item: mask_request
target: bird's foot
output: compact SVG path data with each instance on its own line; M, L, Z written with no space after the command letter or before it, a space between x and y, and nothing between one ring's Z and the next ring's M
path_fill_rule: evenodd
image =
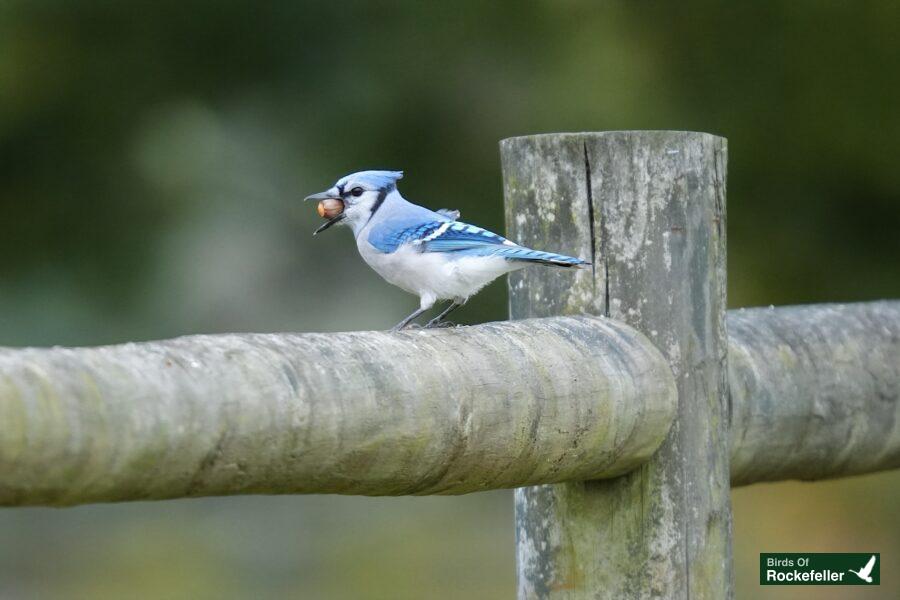
M450 328L457 327L457 325L449 321L445 320L432 320L427 323L425 327L426 329L441 328Z

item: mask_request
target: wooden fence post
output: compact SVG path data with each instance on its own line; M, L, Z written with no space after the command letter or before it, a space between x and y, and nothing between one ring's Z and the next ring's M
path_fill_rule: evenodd
M696 598L725 599L733 597L728 435L729 409L726 366L725 297L726 271L725 202L726 140L707 133L647 131L536 135L504 140L501 144L508 237L527 246L570 254L591 260L594 268L576 273L550 269L527 269L509 277L511 318L580 314L604 315L626 322L645 333L668 359L675 375L680 399L675 422L659 452L645 466L617 479L519 488L515 495L518 586L519 598Z

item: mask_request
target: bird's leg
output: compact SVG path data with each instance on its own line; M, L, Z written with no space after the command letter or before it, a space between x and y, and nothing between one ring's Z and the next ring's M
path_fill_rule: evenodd
M424 328L431 328L439 326L443 321L447 315L464 304L466 302L458 299L454 299L446 309L426 324Z
M399 331L405 328L415 319L433 306L436 298L429 296L425 296L420 298L420 308L415 311L392 328L391 331Z
M440 326L446 316L461 305L454 301L449 304L447 308L438 315L429 321L425 326L426 329Z
M415 319L428 310L427 308L419 308L411 314L405 318L391 329L391 331L399 331L405 328Z

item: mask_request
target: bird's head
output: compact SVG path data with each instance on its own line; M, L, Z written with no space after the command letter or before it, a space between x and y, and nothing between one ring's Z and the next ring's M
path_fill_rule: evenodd
M308 196L304 200L319 200L319 214L328 220L315 231L314 235L340 223L350 225L356 232L365 225L390 194L395 191L397 182L403 175L402 171L388 171L370 170L350 174L338 180L333 187L323 192Z

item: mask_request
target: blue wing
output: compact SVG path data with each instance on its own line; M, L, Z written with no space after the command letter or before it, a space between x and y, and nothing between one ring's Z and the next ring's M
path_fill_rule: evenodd
M409 244L422 252L448 253L448 258L460 258L474 256L495 256L514 261L535 262L560 266L577 266L589 264L579 259L559 254L533 250L517 245L503 237L481 228L460 222L447 220L443 221L434 220L424 223L420 222L410 225L405 223L389 222L382 223L371 231L368 238L369 242L380 251L387 253L395 252L402 245Z
M392 253L405 244L419 242L436 232L442 225L450 221L430 220L425 221L417 220L388 220L374 226L370 231L367 238L370 244L380 251L386 253Z

